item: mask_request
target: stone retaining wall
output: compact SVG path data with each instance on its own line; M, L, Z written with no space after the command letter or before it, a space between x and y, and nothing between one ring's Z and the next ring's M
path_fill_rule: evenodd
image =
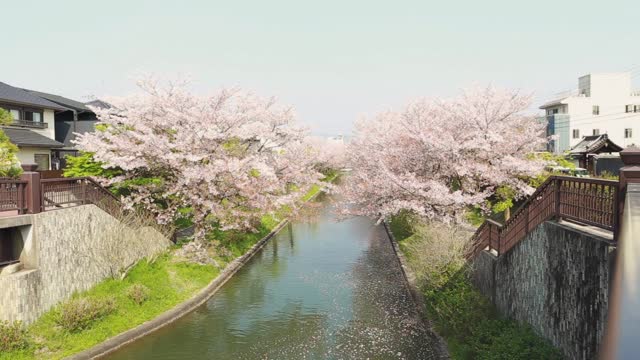
M161 234L152 228L146 227L134 229L124 225L118 220L94 205L85 205L31 215L31 226L23 225L24 249L20 258L23 269L16 273L0 276L0 316L0 320L20 320L26 323L32 322L57 303L70 297L74 292L86 290L113 274L117 267L127 267L142 258L154 255L169 246L170 242Z
M484 294L492 300L502 315L530 324L536 332L548 339L570 359L594 359L603 336L608 307L609 282L613 261L614 248L608 240L555 222L546 222L535 229L509 252L498 257L484 251L474 259L474 283Z

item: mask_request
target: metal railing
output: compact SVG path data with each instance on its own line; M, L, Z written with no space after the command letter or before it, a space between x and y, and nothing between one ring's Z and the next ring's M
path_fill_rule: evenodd
M613 231L615 240L617 234L618 226L618 208L617 203L619 187L617 181L604 180L598 179L552 176L539 187L513 215L509 220L502 224L492 220L486 220L477 230L473 236L471 246L466 255L467 259L472 258L481 251L486 249L493 250L499 255L508 251L524 238L531 230L544 222L553 218L564 219Z
M19 214L23 214L26 210L27 206L26 199L26 194L25 190L27 185L27 181L10 179L8 180L0 180L0 212L15 211Z
M48 123L44 122L39 122L27 120L16 120L14 119L11 125L16 126L24 127L39 128L41 129L48 128Z

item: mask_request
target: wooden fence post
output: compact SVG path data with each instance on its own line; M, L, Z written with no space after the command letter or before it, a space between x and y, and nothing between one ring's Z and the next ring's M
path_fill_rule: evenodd
M25 192L26 194L26 203L27 213L33 214L42 212L41 193L41 184L40 173L36 172L37 166L36 164L23 164L22 167L24 171L21 176L21 180L27 181Z
M555 180L554 178L555 185L554 183L555 195L554 193L555 203L554 205L555 209L555 216L558 221L561 219L560 210L560 202L561 196L560 198L561 190L560 192L561 186L561 180L556 178Z

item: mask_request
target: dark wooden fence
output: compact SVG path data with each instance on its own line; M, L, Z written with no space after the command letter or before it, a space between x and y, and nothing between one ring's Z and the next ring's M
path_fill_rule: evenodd
M113 215L122 208L119 199L106 189L92 179L87 177L79 177L77 178L63 178L41 179L41 211L46 211L87 204L93 204Z
M481 251L486 249L495 251L498 255L507 252L527 235L534 228L544 222L553 218L558 219L564 219L613 231L615 239L618 228L618 181L584 178L552 176L539 187L513 215L509 220L502 224L492 220L486 220L477 230L472 239L472 244L467 254L468 259L472 258Z
M0 182L0 212L11 212L19 214L23 214L26 210L27 207L26 202L26 194L25 192L27 181L12 179L2 179Z

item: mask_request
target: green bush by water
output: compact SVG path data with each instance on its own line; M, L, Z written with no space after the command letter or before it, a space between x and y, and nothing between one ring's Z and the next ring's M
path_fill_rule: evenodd
M422 280L421 285L425 298L427 313L434 325L436 332L446 340L452 359L562 359L561 353L547 341L536 334L528 325L500 317L490 302L471 284L468 269L464 266L452 262L447 266L440 267L437 274L415 274ZM409 213L402 213L389 220L389 227L400 244L401 250L409 260L409 266L415 270L435 268L415 263L429 258L410 253L415 249L425 250L424 246L414 246L421 242L428 243L429 239L423 239L424 232L415 231L419 221Z
M437 332L447 340L452 359L562 359L560 353L547 341L539 336L528 326L509 319L500 317L488 300L475 289L470 283L466 269L461 269L452 276L447 284L438 289L425 289L425 294L428 313L433 321Z
M58 306L55 310L54 320L57 325L70 332L77 332L88 328L94 323L104 317L112 313L116 310L116 300L112 297L96 299L85 297L81 298L73 299Z
M149 299L150 294L151 290L147 286L140 284L134 284L127 289L127 296L133 301L137 304L140 305Z

